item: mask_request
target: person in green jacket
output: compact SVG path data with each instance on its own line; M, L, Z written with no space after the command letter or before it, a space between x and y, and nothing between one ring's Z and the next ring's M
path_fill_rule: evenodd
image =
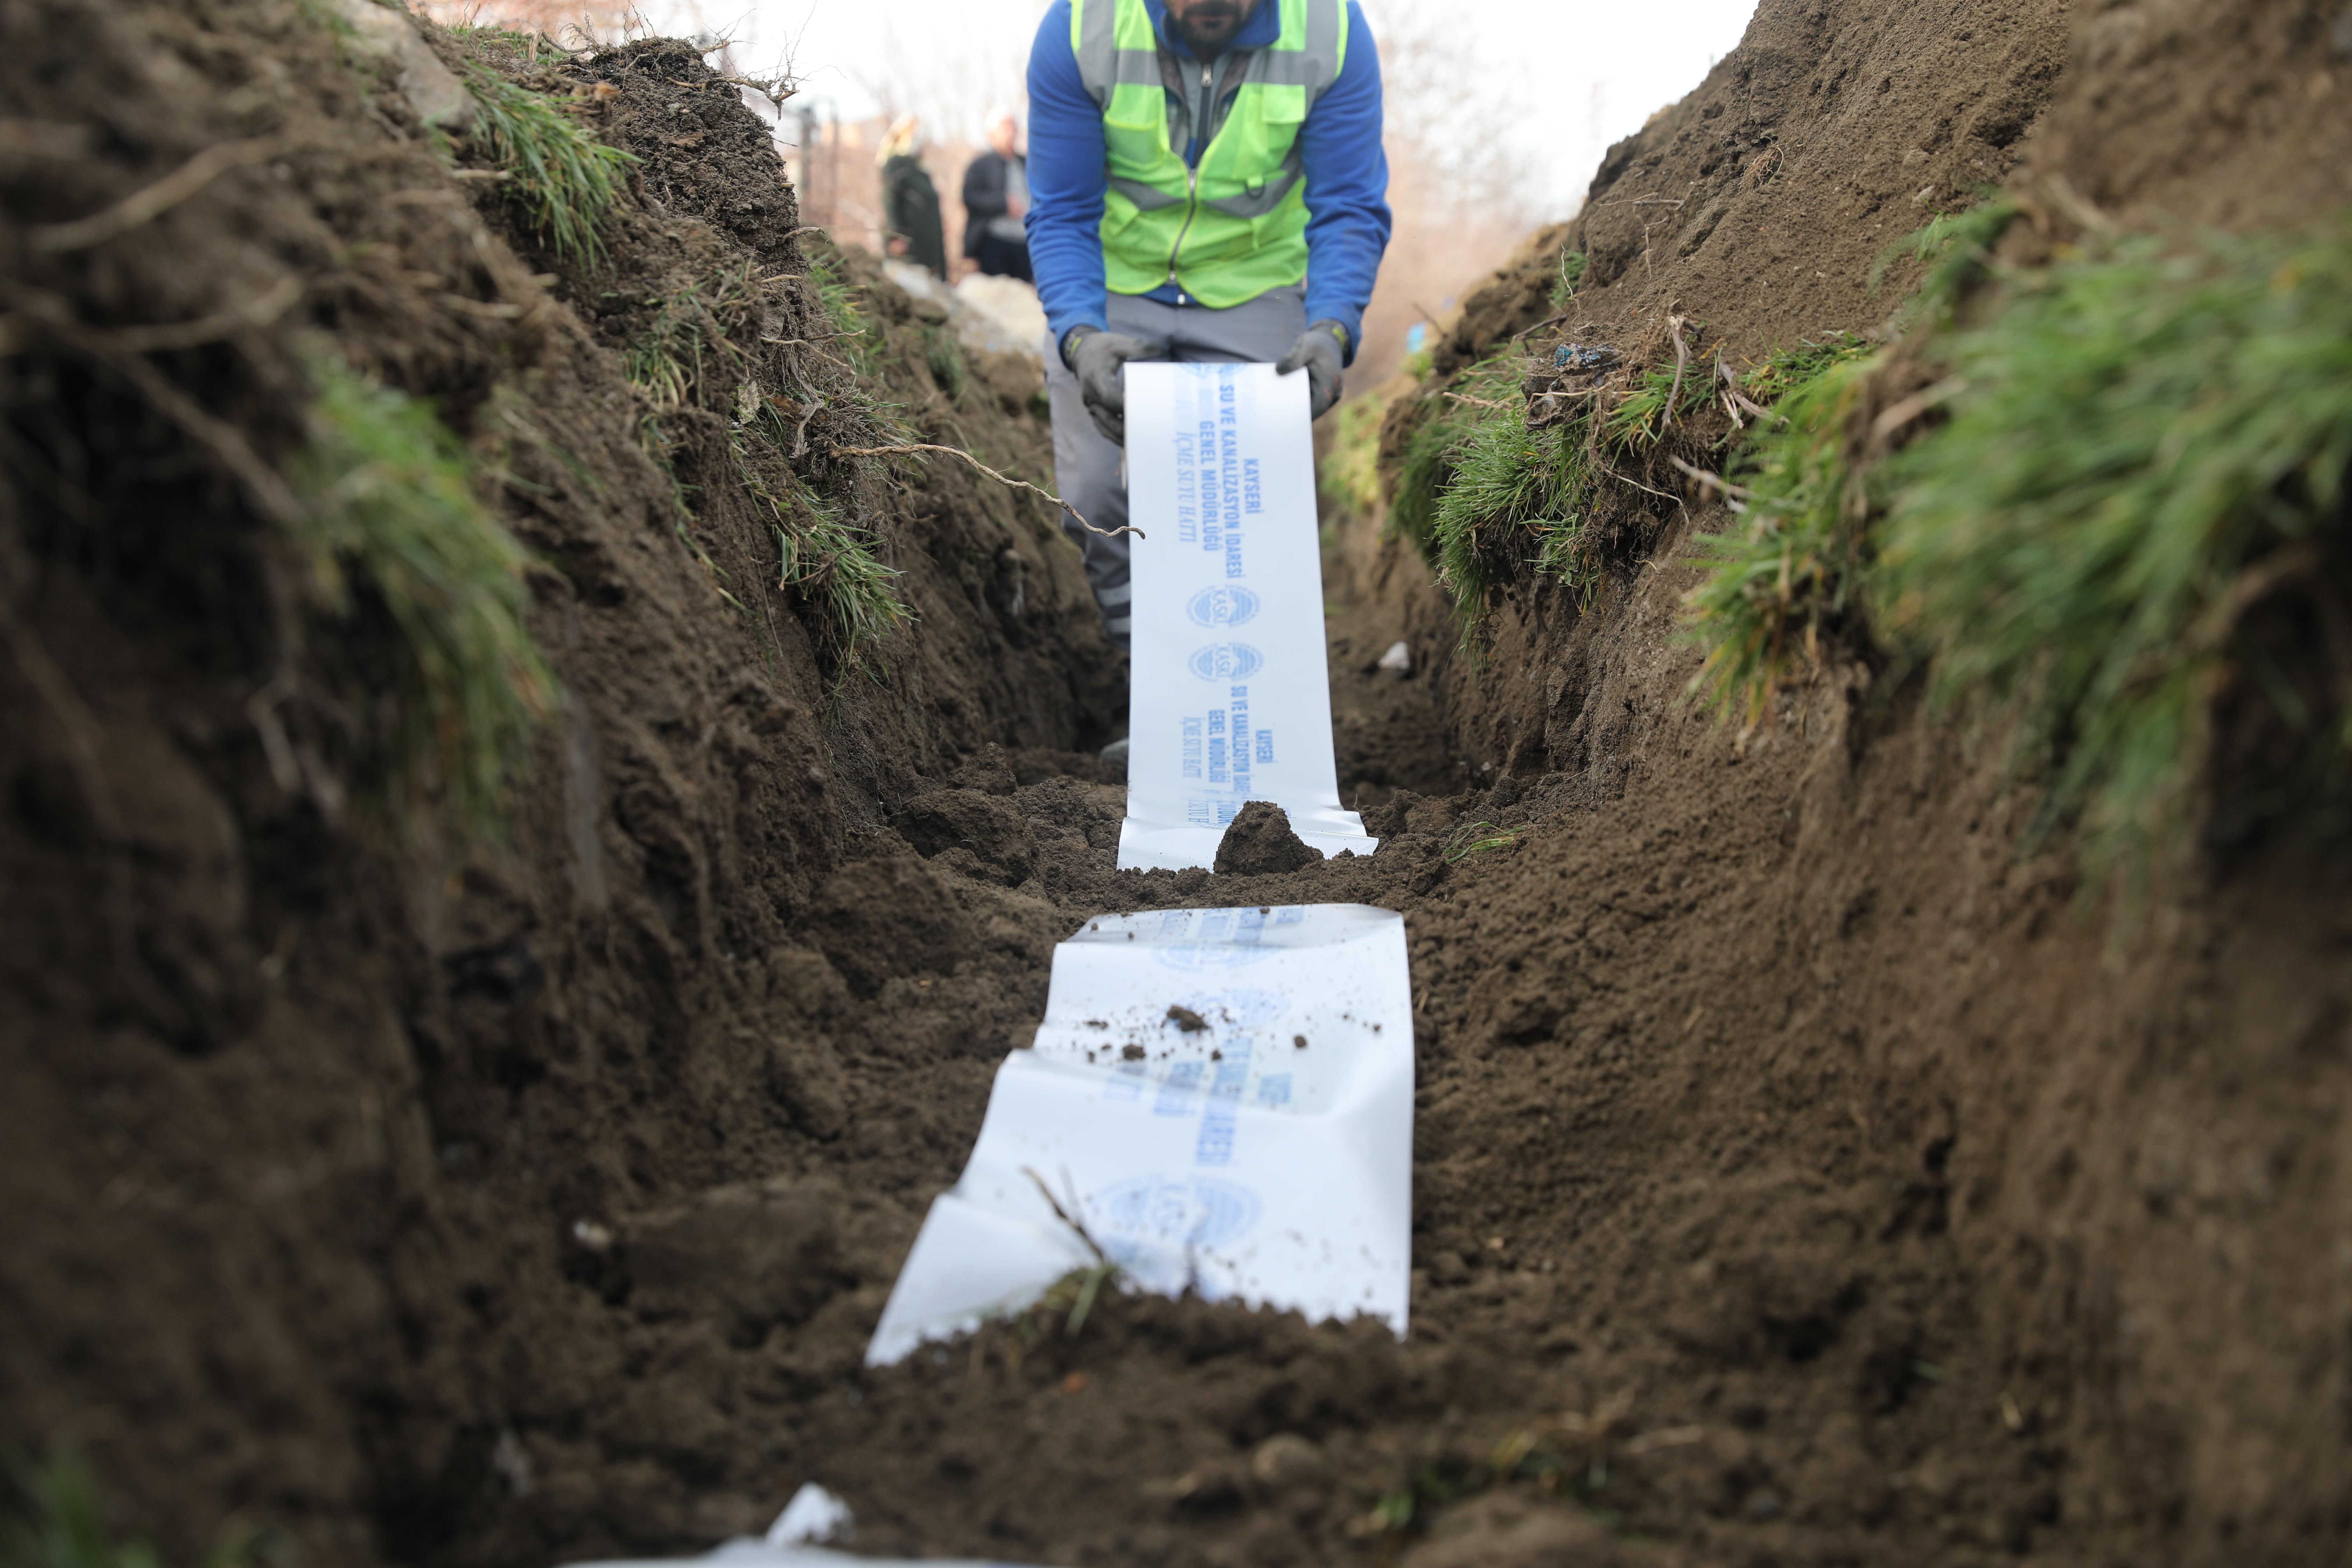
M925 267L944 282L948 277L946 249L940 199L931 178L919 160L925 143L919 120L905 114L892 124L877 158L880 165L886 247L889 255Z

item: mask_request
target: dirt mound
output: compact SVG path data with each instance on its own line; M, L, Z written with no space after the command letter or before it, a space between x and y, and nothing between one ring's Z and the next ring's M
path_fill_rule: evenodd
M7 1445L77 1444L180 1557L193 1557L234 1507L257 1509L331 1559L543 1558L548 1527L483 1513L527 1492L565 1509L602 1484L554 1458L484 1471L541 1412L569 1433L624 1360L611 1235L707 1187L769 1177L845 1130L863 1105L827 1031L850 993L795 929L912 781L1001 742L1024 758L1058 755L1115 731L1124 676L1049 515L965 470L828 458L830 447L912 433L986 446L998 467L1047 476L1034 364L934 353L924 312L853 254L814 278L761 123L677 45L532 63L521 37L430 38L463 80L513 79L647 158L604 230L608 259L553 252L475 138L453 174L396 83L320 7L37 6L9 72L7 287L5 710L8 1137ZM540 730L506 843L470 850L432 801L394 797L403 633L378 599L312 610L271 478L301 445L321 354L430 405L488 477L475 492L532 554L526 619L567 694ZM649 395L628 357L696 300L811 444L758 458L783 512L745 485L734 378L704 397ZM919 628L861 671L849 664L821 579L779 586L779 531L823 513L872 543ZM850 307L895 415L859 392L828 291ZM71 248L37 226L115 215Z
M961 351L938 310L808 236L734 90L674 42L562 58L510 35L429 36L477 92L515 83L640 157L596 262L556 249L477 140L445 163L398 83L303 5L33 5L0 132L5 484L0 519L0 1445L86 1450L123 1518L190 1561L232 1521L279 1523L321 1561L504 1564L709 1546L817 1479L853 1503L862 1547L1076 1563L2336 1561L2343 1554L2347 1287L2314 1245L2341 1228L2351 1011L2341 848L2261 844L2119 943L2074 912L2063 852L2014 853L2029 807L1981 741L1867 701L1867 669L1836 673L1745 743L1681 705L1684 502L1621 486L1626 560L1589 604L1507 573L1479 662L1413 559L1360 520L1331 519L1333 692L1344 795L1384 841L1377 856L1211 873L1115 872L1123 676L1052 516L950 460L851 457L844 448L942 440L1041 482L1051 470L1034 364ZM1419 1080L1412 1332L1108 1294L1076 1331L1061 1301L877 1373L860 1356L924 1210L970 1151L997 1063L1035 1026L1055 942L1110 910L1354 900L1403 910L1412 940ZM1587 212L1476 295L1436 357L1443 375L1507 342L1659 344L1662 315L1696 316L1733 355L1885 319L1868 267L1935 202L2064 153L2093 200L2211 213L2286 103L2335 116L2284 5L2235 22L2105 10L2069 53L2055 5L1944 18L1773 0L1701 89L1611 153ZM474 458L482 502L530 552L523 620L559 679L503 841L467 843L433 788L400 795L402 624L374 599L310 606L268 482L306 449L322 353L430 406ZM111 207L217 145L236 149L173 205ZM841 607L881 580L912 619L862 639ZM1590 258L1572 311L1545 324L1567 244ZM2214 58L2214 94L2172 93L2189 44ZM125 226L68 251L55 229L113 210ZM2276 190L2318 190L2344 159L2313 157Z
M1286 810L1271 802L1255 801L1245 805L1228 826L1218 846L1213 868L1217 876L1274 874L1296 871L1322 857L1307 847L1292 828Z
M2135 226L2165 220L2239 229L2259 225L2298 226L2352 202L2352 182L2337 152L2352 140L2352 18L2332 4L2265 4L2197 11L2142 3L2104 6L2075 27L2067 93L2054 105L2031 160L2033 170L2063 176L2081 196Z

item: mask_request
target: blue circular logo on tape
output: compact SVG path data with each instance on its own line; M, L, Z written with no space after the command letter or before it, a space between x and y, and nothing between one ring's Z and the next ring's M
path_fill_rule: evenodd
M1199 625L1209 627L1238 626L1253 618L1260 606L1258 595L1247 588L1237 586L1216 586L1201 590L1188 603L1188 615Z
M1188 661L1192 673L1201 679L1213 681L1241 680L1250 678L1263 666L1264 658L1258 650L1247 644L1232 642L1208 645L1195 651Z
M1255 1192L1233 1182L1200 1175L1173 1178L1153 1175L1131 1180L1112 1187L1087 1205L1089 1224L1120 1239L1212 1247L1236 1239L1256 1223L1263 1206Z

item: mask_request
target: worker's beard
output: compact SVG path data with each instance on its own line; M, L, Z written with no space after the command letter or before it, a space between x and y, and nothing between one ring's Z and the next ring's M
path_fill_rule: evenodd
M1179 37L1196 50L1220 50L1226 47L1239 29L1245 15L1240 0L1198 0L1175 19L1175 29Z

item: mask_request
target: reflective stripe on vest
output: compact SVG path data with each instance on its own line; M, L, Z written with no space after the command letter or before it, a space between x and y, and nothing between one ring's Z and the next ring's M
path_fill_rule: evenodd
M1345 65L1345 0L1261 0L1279 6L1280 36L1270 47L1224 56L1244 56L1242 71L1220 85L1233 93L1232 108L1192 167L1172 145L1160 46L1144 0L1073 0L1072 41L1082 79L1103 114L1108 182L1101 231L1108 289L1123 294L1142 294L1171 281L1204 304L1223 308L1305 279L1307 260L1302 160L1296 140L1307 114Z

